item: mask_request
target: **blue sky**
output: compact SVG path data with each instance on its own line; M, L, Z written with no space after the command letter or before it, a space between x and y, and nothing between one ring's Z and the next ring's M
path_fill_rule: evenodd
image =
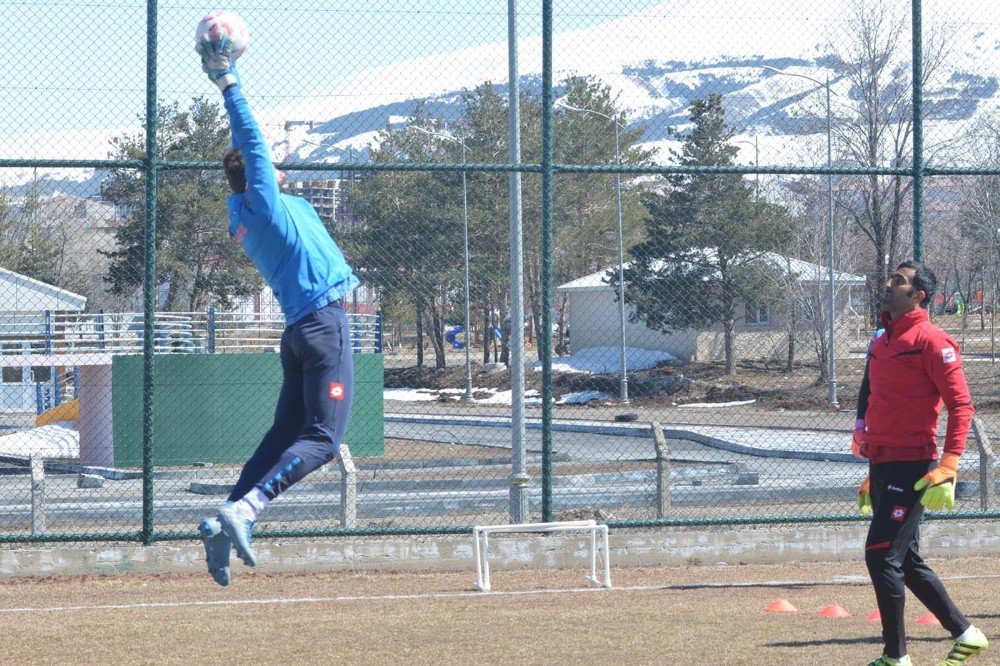
M229 9L241 14L250 26L257 103L265 108L307 95L310 91L372 67L507 39L507 0L306 0L302 2L232 2L214 6L184 1L159 3L158 40L159 98L186 102L195 96L214 94L201 72L193 47L193 32L198 19L212 9ZM36 0L25 2L0 1L0 89L5 103L0 106L0 138L26 133L98 130L136 125L145 108L145 2L137 0ZM584 0L556 1L556 31L589 27L659 4L662 0L630 0L623 2ZM537 36L541 33L540 1L521 1L521 36ZM1 157L32 157L33 146L8 143Z

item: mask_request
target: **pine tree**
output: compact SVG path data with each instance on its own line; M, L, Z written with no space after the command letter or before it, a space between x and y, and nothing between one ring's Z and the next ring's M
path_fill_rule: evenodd
M740 174L699 173L670 176L661 191L653 191L645 195L647 239L631 248L634 260L625 272L626 301L635 307L635 317L651 328L666 333L688 329L698 330L718 323L724 330L726 374L735 373L735 326L741 305L766 302L768 288L777 281L768 279L766 262L760 261L765 253L780 245L789 228L789 216L783 208L757 199L754 190ZM681 166L733 167L738 150L730 141L733 132L726 125L721 95L693 101L690 116L693 128L684 138L681 152L673 151Z
M261 278L237 242L228 236L229 219L226 205L230 192L222 175L221 158L230 149L230 134L228 124L219 106L199 97L183 112L177 104L160 107L157 129L158 158L162 160L219 161L221 167L216 171L163 170L159 171L157 193L156 264L158 281L168 285L165 309L199 310L215 303L228 308L235 298L254 295L263 287ZM107 254L112 259L106 279L115 295L129 295L142 285L144 261L145 181L143 174L129 169L114 169L102 186L102 195L125 212L127 223L116 232L116 249ZM112 157L118 159L142 159L145 150L143 137L125 135L112 140Z

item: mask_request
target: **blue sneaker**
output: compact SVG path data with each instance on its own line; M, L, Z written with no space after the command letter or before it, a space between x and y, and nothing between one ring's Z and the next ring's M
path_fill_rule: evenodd
M230 539L239 558L248 566L254 567L256 563L256 557L252 547L252 535L253 521L242 519L231 505L226 505L218 510L217 517L224 535Z
M222 586L227 586L230 581L230 553L232 542L222 531L220 522L216 517L204 518L199 525L198 530L204 546L206 554L207 567L215 582Z

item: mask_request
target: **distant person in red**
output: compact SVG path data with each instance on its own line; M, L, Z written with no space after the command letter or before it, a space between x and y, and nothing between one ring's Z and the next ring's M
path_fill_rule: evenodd
M956 608L937 575L920 558L918 527L923 510L953 509L959 459L964 449L974 410L956 342L943 330L930 322L927 307L934 297L937 280L933 272L920 262L908 261L900 264L886 283L881 328L870 343L864 376L861 384L852 449L856 456L870 460L870 473L858 490L858 506L861 513L872 517L864 554L882 618L884 652L868 666L912 666L907 651L903 616L906 587L938 618L954 639L950 653L938 666L957 666L989 647L987 638ZM937 429L942 404L948 409L948 425L943 454L938 462Z

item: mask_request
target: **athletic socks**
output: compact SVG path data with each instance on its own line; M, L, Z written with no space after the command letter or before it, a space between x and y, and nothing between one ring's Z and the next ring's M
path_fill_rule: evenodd
M233 504L233 508L239 517L250 522L255 522L260 512L266 507L270 500L265 494L255 487L241 499Z
M970 625L961 635L957 636L954 640L962 641L963 640L969 640L979 636L979 631L974 625Z

